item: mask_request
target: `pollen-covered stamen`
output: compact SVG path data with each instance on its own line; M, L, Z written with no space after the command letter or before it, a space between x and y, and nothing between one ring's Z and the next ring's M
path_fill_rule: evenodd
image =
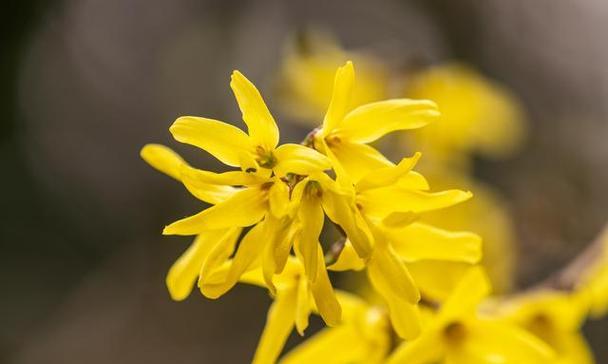
M457 321L454 321L445 326L443 333L446 339L452 342L456 343L461 341L465 338L467 334L467 330L466 326L462 323Z
M258 156L258 158L256 158L256 161L260 167L268 169L270 169L274 168L277 164L277 159L271 151L266 151L263 147L259 146L257 147L256 148L256 152Z
M305 192L304 190L305 195L310 196L316 196L317 198L321 198L323 193L321 186L317 181L309 181L305 187Z

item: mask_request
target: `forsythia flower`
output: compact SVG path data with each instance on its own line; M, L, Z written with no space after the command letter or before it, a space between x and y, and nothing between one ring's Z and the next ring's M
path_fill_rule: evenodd
M515 323L538 337L548 344L557 354L556 364L589 364L594 363L593 357L587 344L580 330L587 313L588 299L584 294L569 293L546 290L541 290L523 294L499 303L498 314L507 320Z
M420 337L412 341L404 342L392 353L387 362L389 364L427 364L439 362L452 364L491 363L546 363L553 359L554 353L546 344L526 331L506 322L484 317L478 310L479 303L491 292L488 279L481 268L475 266L465 275L448 300L443 303L436 315L425 329Z

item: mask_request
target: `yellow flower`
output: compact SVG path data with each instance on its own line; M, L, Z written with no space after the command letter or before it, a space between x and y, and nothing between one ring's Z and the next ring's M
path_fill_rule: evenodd
M332 82L336 69L350 59L357 63L357 87L353 89L349 108L387 98L388 73L382 63L369 54L348 52L340 48L337 41L327 34L319 32L305 32L297 35L288 45L279 76L279 94L282 98L285 111L308 125L317 125L318 121L322 118L332 94Z
M339 326L324 329L285 355L281 362L283 364L315 363L338 364L361 363L378 364L383 362L389 352L391 344L391 338L390 323L387 316L382 308L370 305L361 299L345 292L337 291L336 295L343 309L343 319Z
M354 65L349 61L336 72L332 96L328 109L325 115L321 129L315 133L312 141L315 148L338 161L352 181L356 182L367 173L373 170L392 165L382 154L368 144L393 131L421 128L437 118L439 114L436 104L427 100L393 99L366 104L351 110L349 106L354 83Z
M588 306L587 297L584 295L545 290L521 294L523 295L498 303L499 315L525 329L540 338L554 349L557 355L556 364L589 364L594 363L593 357L584 337L580 331L586 315Z
M325 269L321 269L324 265L324 257L320 250L316 254L318 271L316 280L312 283L307 279L300 259L290 256L283 271L279 274L273 276L273 284L276 288L274 300L269 310L266 323L252 363L274 363L280 354L286 341L294 326L302 336L308 326L309 315L313 312L318 312L330 327L339 324L341 316L341 307L337 300ZM202 276L199 284L202 290L211 292L218 288L223 291L223 285L235 260L225 262L219 269L210 274ZM239 279L243 282L267 287L261 267L253 267Z
M406 363L411 364L428 364L438 362L470 364L479 363L546 363L553 359L554 353L544 342L524 330L505 322L484 317L477 311L479 303L489 294L490 289L489 282L482 269L474 266L465 276L447 301L441 307L419 338L401 344L389 357L388 364Z
M442 112L441 122L411 134L415 150L422 151L432 165L438 163L444 164L448 163L454 167L467 166L469 154L477 152L489 157L501 157L512 153L520 143L524 134L524 127L522 107L514 96L501 86L463 65L452 63L423 70L409 78L403 93L406 97L430 99L437 103Z

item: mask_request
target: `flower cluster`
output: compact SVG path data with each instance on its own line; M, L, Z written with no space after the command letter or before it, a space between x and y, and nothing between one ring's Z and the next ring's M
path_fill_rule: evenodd
M418 153L395 164L386 158L369 144L394 131L420 128L439 118L437 106L429 100L394 99L366 104L352 109L349 102L354 85L354 67L349 61L336 72L331 100L322 124L309 135L303 144L279 144L279 132L273 117L255 86L238 71L233 72L231 84L248 132L223 122L202 117L179 117L169 130L177 141L199 147L234 169L221 174L194 168L167 147L152 144L143 147L141 155L149 164L179 181L198 199L212 205L201 212L166 226L163 234L196 235L194 242L169 271L167 284L172 297L177 300L187 298L196 281L202 293L209 298L217 298L229 290L239 281L259 285L269 290L274 299L254 360L257 364L275 362L293 326L301 333L307 328L310 312L318 313L329 326L340 326L348 320L343 313L344 303L333 287L326 270L365 270L373 287L386 303L387 311L380 310L381 314L367 313L372 321L390 322L397 335L404 339L413 339L420 335L422 321L420 312L421 286L408 269L408 265L427 260L475 264L481 257L481 241L477 235L466 232L451 232L417 221L420 215L465 201L472 196L470 192L455 190L431 192L427 180L413 169L420 157ZM330 247L335 260L326 265L326 249L319 241L325 221L330 221L345 237Z

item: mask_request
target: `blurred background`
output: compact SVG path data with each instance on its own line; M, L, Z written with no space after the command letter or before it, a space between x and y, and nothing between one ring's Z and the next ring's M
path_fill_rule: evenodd
M165 271L192 240L187 237L161 237L163 225L200 209L200 204L172 180L160 175L139 158L139 148L150 141L169 145L200 166L219 167L211 157L172 141L167 128L178 115L202 115L238 123L241 118L228 86L230 72L237 67L256 83L281 126L282 141L300 141L310 128L292 121L273 95L287 40L297 31L315 26L332 33L346 48L366 49L387 63L404 66L422 58L425 62L462 61L509 88L522 102L527 114L528 136L518 154L499 161L475 158L475 177L502 193L512 217L518 252L515 286L525 287L539 281L571 259L589 243L608 219L608 44L608 4L601 0L518 0L346 1L293 1L99 0L57 1L28 0L3 3L1 13L0 164L0 249L0 363L153 363L248 362L255 348L270 300L265 291L242 285L216 302L195 294L179 304L171 301L164 285ZM608 362L608 320L587 323L585 331L599 363Z

